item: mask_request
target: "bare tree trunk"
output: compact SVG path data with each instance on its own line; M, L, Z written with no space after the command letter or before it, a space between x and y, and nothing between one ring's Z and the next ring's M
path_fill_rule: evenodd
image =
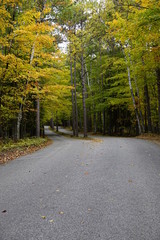
M53 116L50 121L51 128L54 129L54 125Z
M86 109L86 105L85 101L86 95L85 83L84 68L84 62L83 51L81 54L81 71L82 87L82 96L83 106L83 110L84 126L84 137L87 137L87 120Z
M141 110L140 99L139 91L137 83L135 73L134 75L134 80L136 88L136 91L138 99L138 107L141 121L142 129L143 134L145 131L144 120L143 115ZM129 54L130 63L132 64L131 56L129 52L128 56ZM132 47L132 42L131 44L131 49Z
M74 93L74 89L71 90L72 98L72 124L73 136L75 136L75 108ZM70 70L71 84L72 88L73 86L73 75L72 66L72 62L71 49L70 52Z
M36 136L37 138L40 137L40 102L39 98L37 98L36 103L37 107L36 116Z
M94 133L97 133L97 129L96 118L96 113L94 111L93 117L93 121L94 129Z
M82 89L82 94L83 110L83 125L84 137L87 137L87 118L86 107L86 103L85 98L86 100L86 94L85 79L84 63L83 48L84 48L83 43L83 35L82 30L83 32L83 21L81 18L81 50L82 48L81 52L82 50L81 55L81 73ZM83 15L83 12L82 13Z
M148 131L151 132L152 132L152 125L151 116L150 101L149 93L148 88L146 76L145 72L144 75L144 90L145 104L147 117L148 125ZM142 58L142 63L144 67L145 65L145 63L143 57Z
M159 134L160 132L160 68L157 68L156 71L157 79L157 83L158 97L158 107L159 121Z
M137 121L139 132L140 135L142 132L139 118L138 111L136 105L135 99L133 91L131 79L130 70L129 66L127 66L128 77L128 80L131 93L132 100L135 111ZM121 46L123 54L125 58L126 64L127 65L127 61L123 47Z
M76 87L76 53L74 56L74 86L75 90L74 88L75 94L75 136L78 137L78 111L77 102Z
M16 136L16 140L19 140L20 138L20 126L22 118L22 104L20 104L20 107L17 120L17 129Z
M106 132L105 125L105 109L103 109L102 114L102 130L104 136ZM99 65L100 75L102 71L102 56L101 45L101 41L99 41L99 47L100 61L100 67ZM101 92L103 96L103 74L100 76L102 77L98 76L101 78ZM103 104L104 100L102 97L102 102Z
M145 131L144 120L143 115L141 109L140 99L139 90L137 84L136 77L134 77L135 87L136 85L136 91L138 99L138 105L140 117L141 121L142 129L143 134Z
M145 101L147 112L148 127L148 131L151 132L152 132L152 127L151 114L150 103L150 99L148 90L148 86L146 82L146 81L145 79L144 93L145 97Z
M142 132L139 118L138 113L137 107L136 106L135 99L132 86L130 73L130 69L127 65L128 77L129 85L131 93L133 105L135 110L137 122L138 124L139 134L143 133Z
M102 114L103 116L102 122L103 120L103 135L107 134L106 133L106 131L105 124L106 126L105 121L106 123L105 118L105 111L104 109Z
M56 114L56 132L58 132L58 120L57 111Z

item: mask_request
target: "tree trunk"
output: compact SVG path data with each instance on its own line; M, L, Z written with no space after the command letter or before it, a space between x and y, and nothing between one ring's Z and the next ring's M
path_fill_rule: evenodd
M131 93L132 100L135 111L137 121L139 132L140 135L142 132L139 118L138 111L136 105L135 99L133 91L131 79L130 70L129 66L127 66L128 78L129 85ZM125 53L122 46L121 45L122 51L127 65L127 60L125 54Z
M78 111L77 102L76 87L76 53L74 56L74 86L75 90L74 88L75 98L75 136L78 137Z
M95 135L97 133L97 129L96 118L96 113L94 111L93 115L93 119L94 131Z
M50 121L51 128L54 129L54 125L53 116Z
M71 90L72 98L72 124L73 136L75 136L75 109L74 94L74 89ZM73 86L73 75L72 66L72 62L71 49L70 52L70 70L71 84L72 88Z
M102 130L104 136L106 132L105 125L105 109L103 109L102 114ZM101 74L102 70L102 58L101 45L101 41L99 41L99 48L100 60L100 64L99 68L100 72L99 74ZM103 97L103 73L101 76L101 93ZM102 103L104 103L104 100L102 96Z
M39 97L36 101L36 105L37 109L36 114L36 136L37 138L40 137L40 102Z
M145 132L145 128L144 123L143 115L141 110L140 101L139 91L136 79L136 77L134 74L134 80L136 88L136 92L138 99L138 107L141 121L142 129L141 129L143 133ZM129 57L131 65L132 63L131 57L129 52Z
M151 116L150 101L149 93L148 88L146 76L145 71L144 73L144 95L145 105L147 117L148 125L148 132L152 132L152 125ZM144 67L145 65L145 63L143 57L142 58L142 63Z
M158 97L158 107L159 121L159 128L158 126L159 130L159 134L160 132L160 68L157 68L156 71L157 79L157 83Z
M103 110L103 135L107 134L106 133L106 129L105 124L106 126L105 121L105 110Z
M81 54L81 71L82 87L82 93L83 109L83 114L84 124L83 122L84 126L84 137L87 137L87 122L86 107L85 98L86 98L85 83L84 68L84 62L83 51Z
M145 130L144 121L143 115L141 109L140 99L139 90L137 84L136 77L134 77L135 87L136 85L136 91L138 99L138 105L140 117L142 126L142 131L144 134Z
M20 128L22 117L22 106L24 105L20 104L20 107L17 120L17 127L16 136L16 140L19 140L20 138Z
M102 133L103 132L102 125L102 113L101 112L97 112L97 128L98 132Z
M57 111L56 114L56 132L58 132L58 120Z
M140 135L142 132L139 118L137 109L135 101L135 99L132 86L130 73L130 69L131 68L127 67L128 75L129 86L130 88L132 99L133 104L135 111L137 121L139 132Z
M150 132L152 132L152 127L151 114L150 103L150 99L148 90L148 86L146 82L146 78L145 80L145 82L144 91L145 101L147 113L148 128L149 133Z

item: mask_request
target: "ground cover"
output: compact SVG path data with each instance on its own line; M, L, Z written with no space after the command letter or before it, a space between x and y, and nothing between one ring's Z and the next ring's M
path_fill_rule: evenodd
M0 141L0 164L2 164L21 156L34 152L42 148L43 148L52 143L52 142L50 139L46 138L25 138L27 139L22 139L16 142L12 140L8 140L5 142Z

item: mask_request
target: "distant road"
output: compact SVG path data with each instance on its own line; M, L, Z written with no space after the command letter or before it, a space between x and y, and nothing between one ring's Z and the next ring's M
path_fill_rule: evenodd
M56 135L46 128L46 134L53 139L53 144L30 155L24 156L12 161L5 165L0 165L0 240L160 240L160 147L150 142L132 138L97 137L94 141L75 139Z

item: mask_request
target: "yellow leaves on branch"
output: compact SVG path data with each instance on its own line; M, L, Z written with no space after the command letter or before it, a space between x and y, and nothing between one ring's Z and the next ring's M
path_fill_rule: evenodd
M154 1L152 0L141 0L140 4L141 4L142 7L146 8L152 6Z
M3 116L7 113L8 109L14 109L14 114L17 114L19 109L19 103L26 105L29 110L29 104L32 109L30 101L38 96L43 103L46 102L46 106L50 103L49 107L52 107L55 102L57 106L62 106L64 109L64 102L65 96L70 96L71 92L68 86L69 82L69 72L65 65L65 57L60 56L62 55L57 50L56 41L54 36L54 31L57 26L56 24L52 24L47 21L42 21L51 10L47 5L43 12L38 12L35 8L24 10L21 6L21 0L3 0L3 6L0 2L0 42L2 51L0 53L0 78L2 78L3 90L5 93L2 100L3 104ZM13 16L11 16L14 10L17 12L13 23ZM10 6L12 11L7 10L6 6ZM69 112L68 106L65 111Z

